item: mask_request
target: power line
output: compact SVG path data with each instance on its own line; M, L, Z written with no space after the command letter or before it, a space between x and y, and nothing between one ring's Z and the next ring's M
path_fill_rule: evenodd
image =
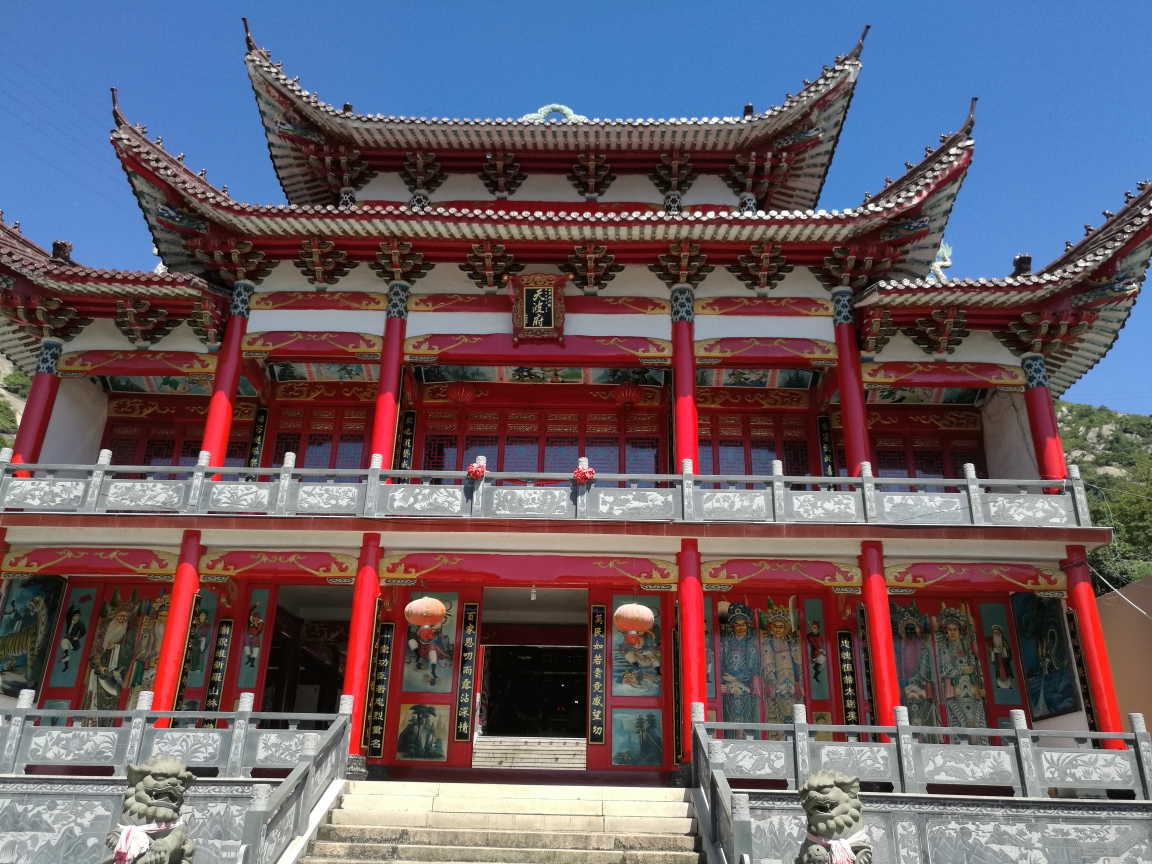
M82 179L73 174L69 169L53 163L49 161L41 155L29 149L22 144L5 135L0 135L6 141L51 168L67 176L79 185L93 194L118 207L126 206L127 202L123 200L115 200L104 193L95 189Z
M1087 565L1093 574L1094 574L1112 589L1113 593L1119 596L1139 612L1143 616L1152 620L1151 616L1127 597L1115 586L1104 577L1089 563Z

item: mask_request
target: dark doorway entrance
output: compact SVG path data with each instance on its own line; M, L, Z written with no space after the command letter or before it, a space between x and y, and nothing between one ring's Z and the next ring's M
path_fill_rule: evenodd
M587 674L587 649L567 647L513 646L488 646L484 652L487 705L486 719L482 731L485 736L584 738L586 726Z

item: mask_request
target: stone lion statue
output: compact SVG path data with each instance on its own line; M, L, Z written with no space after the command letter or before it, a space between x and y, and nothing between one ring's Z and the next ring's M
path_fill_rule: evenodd
M127 770L128 788L125 793L120 825L107 836L106 844L111 851L102 864L191 864L196 846L188 839L186 827L180 817L185 794L196 778L179 758L155 754L141 766L129 766Z
M859 791L859 780L828 770L821 770L811 774L798 792L807 818L807 834L796 860L797 864L872 864L872 850L864 826Z

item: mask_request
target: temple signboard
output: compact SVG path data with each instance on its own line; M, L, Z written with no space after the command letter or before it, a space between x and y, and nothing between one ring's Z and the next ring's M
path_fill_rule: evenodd
M509 287L512 299L513 345L523 341L564 343L564 288L570 277L550 274L533 273L509 278Z

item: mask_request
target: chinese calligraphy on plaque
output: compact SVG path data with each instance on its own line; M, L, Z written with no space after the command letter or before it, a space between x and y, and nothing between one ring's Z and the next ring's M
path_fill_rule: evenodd
M569 277L558 275L537 273L510 277L510 291L512 298L513 344L523 341L554 341L563 344L564 304L564 289Z
M204 701L204 711L219 711L222 691L234 626L234 619L222 619L218 626L212 652L212 659Z
M457 686L456 707L454 722L454 741L470 741L471 733L476 673L479 618L479 603L469 602L462 605L462 625L460 643L460 672Z
M860 723L859 704L859 695L857 691L854 652L851 632L847 630L838 630L837 635L837 650L839 663L842 697L844 723L850 725Z
M606 740L605 731L605 723L606 639L607 605L591 605L589 667L589 701L588 744L604 744Z

